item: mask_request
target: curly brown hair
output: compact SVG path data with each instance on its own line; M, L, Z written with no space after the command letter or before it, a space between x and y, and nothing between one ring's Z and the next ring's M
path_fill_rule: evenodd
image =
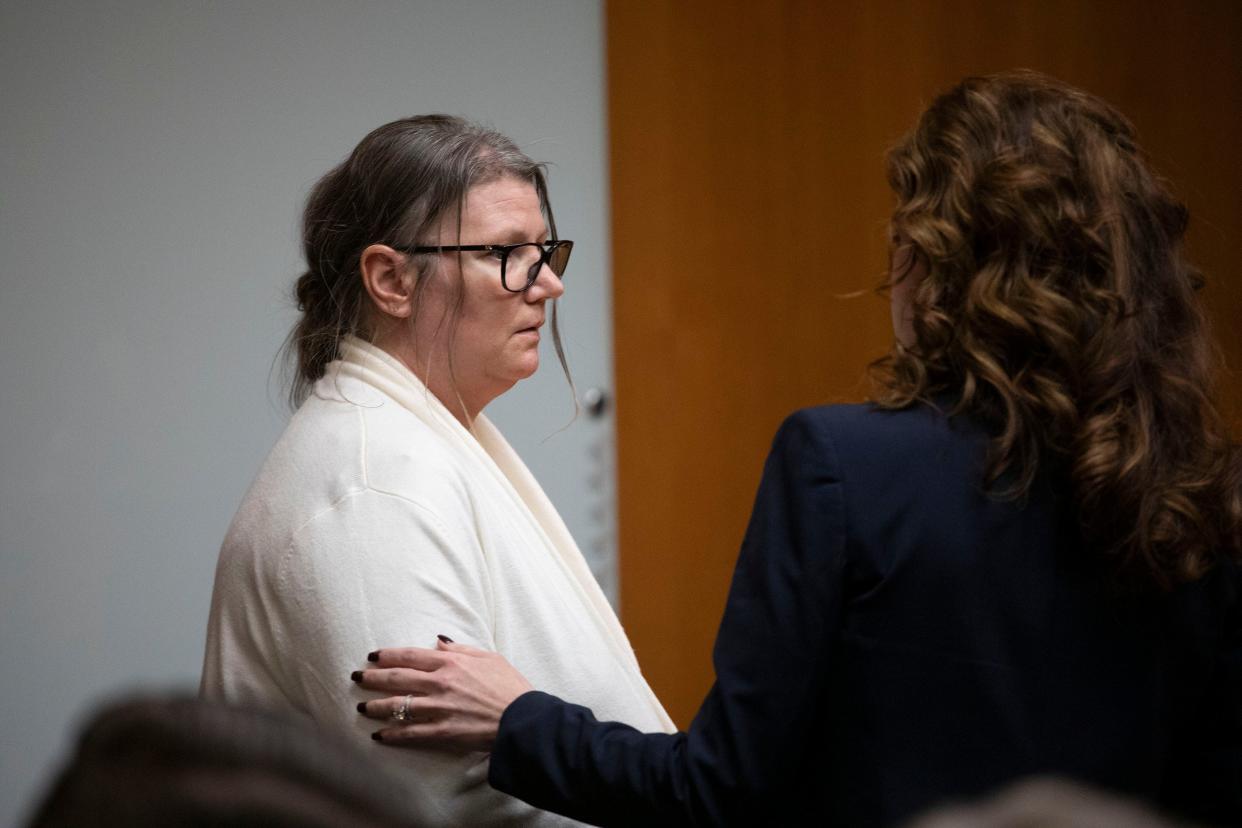
M1110 104L1053 79L1026 71L967 79L937 99L888 156L888 180L898 199L891 229L926 275L910 289L913 338L876 363L877 405L896 409L948 395L955 400L949 414L967 414L992 430L984 484L998 496L1023 499L1042 470L1068 481L1085 541L1139 581L1164 587L1198 578L1223 556L1238 556L1242 523L1242 458L1213 400L1217 358L1196 293L1203 279L1182 255L1189 211L1149 169L1129 121Z

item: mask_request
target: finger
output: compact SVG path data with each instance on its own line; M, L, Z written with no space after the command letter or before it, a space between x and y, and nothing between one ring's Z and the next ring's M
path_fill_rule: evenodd
M392 745L426 745L436 736L438 729L434 722L425 720L399 724L391 723L385 727L381 728L373 735L373 739Z
M445 660L443 653L430 649L411 647L402 648L382 648L368 655L368 660L383 668L401 667L418 670L432 671L442 666Z
M431 678L431 674L422 670L403 668L375 668L354 672L351 677L356 683L367 689L383 692L389 695L402 696L408 694L425 695L438 686Z
M357 711L371 719L399 721L407 724L413 721L426 721L433 717L429 702L423 697L412 694L401 696L394 696L362 702L357 705ZM402 713L403 719L395 719L398 712Z
M480 656L491 655L490 651L479 649L468 645L457 643L451 640L441 637L437 640L436 649L442 652L453 652L473 656Z
M480 749L473 738L461 732L455 732L438 721L424 721L382 728L372 734L372 738L384 745L396 747L433 747L437 749L461 753L469 753Z

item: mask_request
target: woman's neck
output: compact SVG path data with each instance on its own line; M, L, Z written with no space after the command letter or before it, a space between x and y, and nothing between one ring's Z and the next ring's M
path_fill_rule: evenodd
M427 355L420 354L408 336L390 335L378 337L374 344L402 363L454 417L465 428L469 431L474 420L495 396L477 393L455 381L450 365L446 349L440 348Z

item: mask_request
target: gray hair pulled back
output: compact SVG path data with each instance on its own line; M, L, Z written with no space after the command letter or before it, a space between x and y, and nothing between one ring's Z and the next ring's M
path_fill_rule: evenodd
M433 114L403 118L379 127L363 138L347 159L320 179L309 194L303 215L302 242L307 269L296 281L295 297L301 316L284 345L285 360L291 376L289 399L293 408L301 405L330 362L338 357L341 338L350 334L371 339L370 303L359 273L361 252L369 245L379 243L410 246L426 242L425 235L436 231L444 217L456 211L459 229L464 196L473 187L505 176L527 181L535 187L552 239L557 238L542 164L534 162L504 135L456 116ZM434 257L418 257L417 296L434 266ZM551 325L555 347L563 369L565 363L554 306Z

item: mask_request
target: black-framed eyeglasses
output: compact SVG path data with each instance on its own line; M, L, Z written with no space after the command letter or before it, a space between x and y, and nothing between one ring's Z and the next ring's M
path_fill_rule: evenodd
M546 264L559 279L563 277L574 243L569 240L554 240L542 243L531 242L503 245L453 245L402 247L394 248L408 253L491 252L500 263L502 287L511 292L522 293L537 280L541 268Z

